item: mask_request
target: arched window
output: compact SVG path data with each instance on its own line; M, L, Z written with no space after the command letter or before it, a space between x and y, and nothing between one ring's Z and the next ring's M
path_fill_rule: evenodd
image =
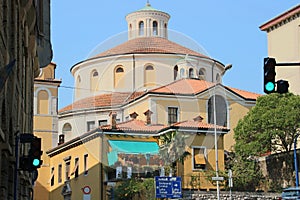
M142 36L144 35L144 23L145 22L141 21L139 23L139 35Z
M191 68L189 70L189 78L193 78L194 76L194 70L195 69Z
M154 86L155 84L155 71L153 66L151 65L147 65L145 68L145 76L144 85L145 87Z
M180 71L180 78L183 78L185 76L185 72L184 68L181 68Z
M37 97L38 97L37 100L37 114L49 114L49 96L47 91L45 90L41 90L40 92L39 90Z
M90 82L90 87L91 91L97 91L98 89L97 84L98 86L98 74L97 70L93 70L91 73Z
M153 21L153 35L156 35L154 36L158 35L158 25L157 21Z
M67 132L71 132L72 131L72 127L70 123L66 123L63 125L63 130L61 131L65 134Z
M125 84L124 77L124 70L123 66L118 66L115 68L114 79L114 86L115 88L119 88L124 87L124 82Z
M223 97L219 95L216 95L215 98L216 116L216 125L225 126L226 128L227 124L227 106L225 101ZM214 124L214 98L212 95L208 101L208 123Z
M81 87L80 89L81 85L81 77L79 76L77 76L76 85L76 96L77 98L80 97L81 93Z
M67 140L71 139L72 135L72 127L70 123L65 123L63 126L62 131L63 136L64 134L65 140Z
M220 74L217 74L216 77L216 82L220 83L221 79Z
M174 80L178 79L177 78L178 72L178 66L177 65L173 67L175 68L173 70L174 76Z
M205 80L205 69L200 69L198 74L198 78L201 80Z

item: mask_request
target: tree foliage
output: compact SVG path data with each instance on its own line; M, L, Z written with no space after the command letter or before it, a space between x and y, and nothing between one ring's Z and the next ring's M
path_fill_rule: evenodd
M256 104L248 113L244 118L239 121L234 131L234 136L236 143L234 147L235 151L235 160L234 171L236 179L242 187L247 185L253 187L258 184L258 182L262 177L258 170L257 162L255 162L256 158L268 152L284 152L292 150L296 135L300 133L300 96L289 93L285 94L279 94L275 93L259 97Z

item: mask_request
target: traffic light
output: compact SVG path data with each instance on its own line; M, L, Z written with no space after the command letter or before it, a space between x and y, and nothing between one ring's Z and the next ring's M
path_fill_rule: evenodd
M25 144L25 143L29 144L29 148L28 153L26 153L23 155L21 155L19 162L20 169L24 171L34 172L38 167L39 169L43 161L41 159L42 152L41 149L41 138L36 137L28 134L27 135L23 134L27 137L22 137L21 139L21 143Z
M36 137L35 136L31 142L29 151L28 155L29 153L30 162L33 168L40 168L40 167L42 163L41 157L42 153L41 148L41 138Z
M284 80L280 80L278 81L277 82L277 92L281 94L289 92L288 91L289 85L288 81Z
M275 78L276 74L275 70L276 62L275 58L271 58L267 57L268 58L264 58L264 92L267 94L275 92Z

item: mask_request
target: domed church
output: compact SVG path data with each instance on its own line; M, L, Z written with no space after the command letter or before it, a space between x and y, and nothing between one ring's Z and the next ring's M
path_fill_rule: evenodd
M126 179L138 173L138 177L151 171L152 175L167 162L158 158L162 146L167 144L161 137L166 134L179 133L184 135L181 139L185 141L183 148L190 153L183 165L177 164L177 173L173 175L182 177L182 188L196 188L191 183L191 178L187 174L205 173L206 170L215 168L215 155L214 134L218 134L219 169L224 169L224 151L232 151L233 141L233 130L239 119L246 115L250 108L254 106L259 95L254 93L233 88L222 84L222 77L230 65L226 66L221 62L212 58L204 53L182 45L169 39L168 25L170 18L169 14L154 8L148 3L142 9L129 13L126 17L128 28L128 40L107 50L98 53L72 66L70 70L74 78L75 84L74 102L58 111L58 131L57 146L46 151L50 161L48 174L51 185L50 190L54 192L52 197L57 199L61 194L70 195L66 190L72 188L72 195L77 192L82 195L81 189L85 183L95 192L93 198L105 199L103 191L109 186L115 186L115 181ZM202 180L197 187L208 190L216 188L214 184ZM168 158L176 156L169 152ZM65 178L61 175L64 169ZM172 164L177 159L171 159Z
M226 68L224 64L208 56L174 42L168 39L168 24L170 17L168 13L155 9L148 2L144 8L128 14L126 18L128 26L128 41L91 57L72 66L71 71L75 81L74 103L63 108L59 112L59 129L67 141L100 125L109 124L109 113L114 110L117 114L117 122L123 122L130 119L130 114L136 112L139 119L146 121L146 117L143 113L148 109L152 111L151 123L170 124L167 118L168 112L168 107L172 107L172 103L166 101L165 105L159 105L158 101L171 99L165 96L173 95L177 100L176 122L191 119L200 114L208 124L213 120L209 118L208 110L209 100L213 92L218 92L217 101L220 101L225 110L222 111L222 116L218 116L219 125L224 125L232 129L230 121L230 104L227 97L250 99L253 103L246 102L245 107L254 106L257 95L221 85ZM200 99L206 99L206 106L197 105L187 110L183 107L186 103L181 103L180 99L187 95L193 95ZM136 104L147 97L151 97L144 110ZM212 89L215 84L218 88ZM205 93L205 98L200 96Z

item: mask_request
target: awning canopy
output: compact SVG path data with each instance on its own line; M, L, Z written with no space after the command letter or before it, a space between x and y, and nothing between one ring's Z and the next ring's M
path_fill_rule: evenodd
M109 143L112 149L112 151L108 153L108 163L110 166L114 164L117 160L118 162L118 155L119 153L130 154L158 154L159 152L159 147L157 143L155 142L134 141L114 140L109 140Z

